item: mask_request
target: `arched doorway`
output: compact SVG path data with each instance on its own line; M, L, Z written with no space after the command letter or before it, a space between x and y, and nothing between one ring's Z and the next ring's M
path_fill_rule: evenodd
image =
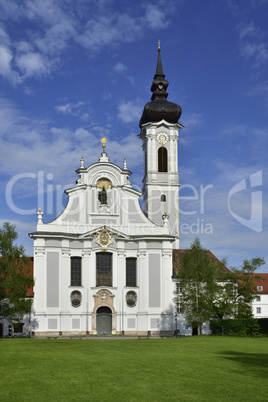
M97 311L97 334L100 335L104 335L111 334L112 330L112 312L110 308L106 307L100 307Z

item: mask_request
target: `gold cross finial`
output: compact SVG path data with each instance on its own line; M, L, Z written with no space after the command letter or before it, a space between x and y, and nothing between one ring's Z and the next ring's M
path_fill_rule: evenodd
M160 46L161 42L159 38L158 43L158 50L160 50Z

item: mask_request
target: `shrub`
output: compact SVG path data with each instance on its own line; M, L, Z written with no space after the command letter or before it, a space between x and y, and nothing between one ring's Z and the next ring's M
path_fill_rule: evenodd
M214 320L210 322L210 328L213 335L226 335L255 336L261 333L268 334L268 318L266 324L265 322L260 325L259 320L254 318L247 319L228 319Z

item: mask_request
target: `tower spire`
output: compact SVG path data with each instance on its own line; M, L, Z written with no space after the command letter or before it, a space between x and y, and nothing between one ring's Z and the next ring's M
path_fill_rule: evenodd
M165 76L163 73L163 71L161 57L161 52L160 43L161 43L159 39L158 41L158 53L157 66L156 73L155 77L156 75L159 76L163 76L164 79Z
M160 40L158 40L158 52L156 72L151 87L152 96L151 97L151 102L147 102L144 108L142 116L139 125L141 129L144 124L150 122L157 122L163 120L163 119L170 123L177 123L181 115L182 111L180 105L167 101L168 94L166 90L169 84L169 82L165 79L165 75L163 71L161 56Z
M165 73L164 75L163 70L161 56L160 40L158 40L158 51L157 64L156 71L151 88L151 92L153 92L151 99L151 100L160 99L167 99L168 95L166 91L167 87L168 87L169 83L165 78Z

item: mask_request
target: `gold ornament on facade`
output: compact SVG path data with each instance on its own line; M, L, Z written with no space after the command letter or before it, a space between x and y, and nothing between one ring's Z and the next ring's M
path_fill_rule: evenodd
M103 177L99 179L98 180L96 184L100 189L103 189L103 186L106 190L113 185L112 184L112 183L110 179Z
M108 247L114 242L114 239L115 233L112 232L107 229L105 225L103 228L93 234L95 238L96 243L100 246L103 252L106 252Z

